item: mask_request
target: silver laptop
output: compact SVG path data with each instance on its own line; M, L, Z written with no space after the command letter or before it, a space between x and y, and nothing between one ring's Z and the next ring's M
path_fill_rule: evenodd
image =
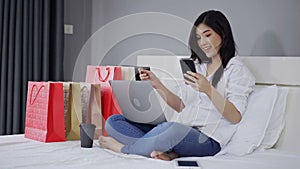
M139 123L150 124L158 124L166 121L166 119L158 98L157 94L154 90L150 82L151 81L139 81L117 80L109 81L112 88L114 94L123 113L124 117L131 121Z

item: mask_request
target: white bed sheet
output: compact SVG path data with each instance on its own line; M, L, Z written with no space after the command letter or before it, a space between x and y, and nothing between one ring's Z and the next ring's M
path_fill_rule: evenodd
M128 155L116 153L100 148L95 141L93 148L80 148L80 141L72 141L52 143L44 143L31 140L24 138L24 135L10 135L8 136L0 136L0 168L3 169L20 168L33 169L37 168L41 169L56 168L54 169L67 168L77 169L86 168L91 169L95 168L100 169L160 169L175 168L175 162L157 160L136 155ZM204 157L201 158L197 157L182 158L180 159L194 160L198 160L202 166L203 169L280 169L289 168L287 169L299 168L300 164L300 154L283 152L276 150L270 150L262 152L256 152L250 155L239 157L234 156Z

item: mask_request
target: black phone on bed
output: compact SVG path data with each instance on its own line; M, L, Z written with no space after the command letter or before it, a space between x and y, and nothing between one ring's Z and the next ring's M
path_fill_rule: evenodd
M180 58L180 63L182 72L183 74L187 72L188 71L190 71L196 73L196 70L194 62L191 58L182 58L181 60ZM185 77L184 77L185 79L190 81L190 79L189 79Z
M177 168L184 169L201 169L200 165L199 165L198 161L189 161L181 160L177 160L176 163Z

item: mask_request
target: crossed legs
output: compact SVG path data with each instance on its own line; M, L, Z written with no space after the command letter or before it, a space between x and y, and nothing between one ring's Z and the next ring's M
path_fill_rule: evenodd
M131 122L126 119L121 115L112 115L107 121L106 126L106 130L111 137L100 137L99 142L101 147L105 148L110 149L116 152L121 152L127 154L136 154L159 159L166 160L171 160L180 156L200 156L213 155L219 151L220 149L219 143L218 143L197 130L185 125L177 123L171 122L167 122L160 124L156 126L154 125L142 124Z

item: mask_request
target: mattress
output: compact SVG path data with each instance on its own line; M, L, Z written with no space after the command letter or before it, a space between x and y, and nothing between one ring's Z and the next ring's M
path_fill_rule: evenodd
M9 135L7 136L0 136L0 168L3 169L20 168L33 169L37 168L40 169L60 168L69 169L80 169L84 168L93 169L141 169L158 169L175 168L175 161L165 161L148 158L136 155L130 155L115 153L105 149L100 148L96 140L94 142L93 148L80 148L80 141L71 141L51 143L44 143L24 138L24 135ZM255 169L282 169L286 168L291 169L300 167L300 154L285 152L274 149L269 149L271 150L256 152L242 157L226 155L214 157L197 157L179 158L183 160L197 160L201 165L203 169Z

